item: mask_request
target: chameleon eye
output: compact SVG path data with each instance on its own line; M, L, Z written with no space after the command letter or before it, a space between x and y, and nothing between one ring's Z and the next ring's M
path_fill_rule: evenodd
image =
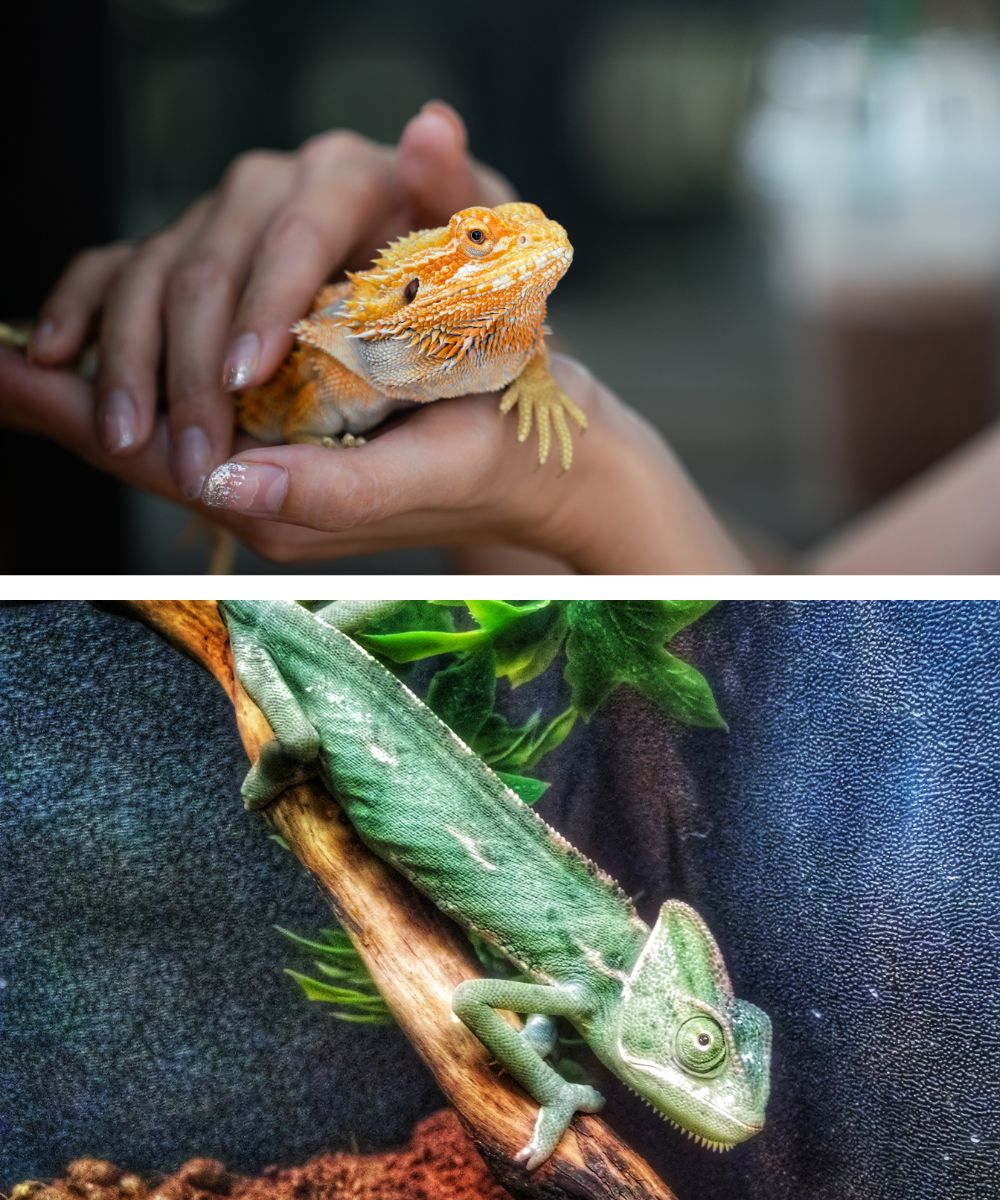
M419 289L419 279L415 277L407 283L404 289L404 300L407 304L411 303L416 296Z
M688 1071L698 1074L706 1074L715 1070L725 1060L726 1048L723 1031L716 1021L706 1016L699 1016L690 1019L682 1024L675 1037L675 1049L681 1065Z
M485 233L482 229L474 228L468 231L468 235L469 240L477 244L480 244L485 241Z

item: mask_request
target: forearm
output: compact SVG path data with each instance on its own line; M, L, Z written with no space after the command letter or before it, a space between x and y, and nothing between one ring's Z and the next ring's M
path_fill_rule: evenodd
M914 482L810 551L799 565L806 572L838 574L976 574L1000 572L1000 527L996 515L997 481L1000 477L1000 424L996 424Z

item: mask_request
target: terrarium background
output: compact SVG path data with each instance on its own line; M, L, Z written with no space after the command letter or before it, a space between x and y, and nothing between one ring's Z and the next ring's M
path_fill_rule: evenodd
M502 18L450 3L351 5L305 0L292 5L235 0L91 0L85 6L44 0L5 13L0 94L8 119L0 133L8 185L4 190L5 268L0 279L0 314L31 313L67 258L81 246L151 232L215 182L232 156L253 145L292 147L319 130L344 125L389 142L424 99L438 95L456 104L468 121L473 149L568 227L576 249L576 262L554 298L551 320L562 342L663 431L713 501L729 515L788 545L804 544L842 517L852 502L818 508L802 503L801 483L817 469L793 427L803 381L788 368L797 333L781 314L766 272L764 228L748 199L738 160L741 133L757 99L761 55L777 35L797 29L871 29L879 11L902 13L907 4L680 2L503 4ZM95 474L52 447L17 435L0 436L0 503L19 517L0 542L0 566L13 571L172 571L204 568L205 546L183 542L184 513ZM941 2L924 5L924 26L951 26L987 39L998 21L988 3ZM989 309L970 353L984 417L995 409L994 316ZM421 550L335 565L333 570L439 570L442 556ZM944 372L941 406L955 403L955 373ZM892 425L878 433L890 447L911 433ZM242 551L239 569L274 569Z

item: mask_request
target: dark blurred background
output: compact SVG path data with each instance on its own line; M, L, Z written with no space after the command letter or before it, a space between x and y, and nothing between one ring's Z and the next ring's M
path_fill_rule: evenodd
M464 113L474 152L570 229L577 257L550 305L551 322L561 341L662 430L722 515L764 549L802 547L969 437L997 412L996 285L1000 264L1000 17L993 5L972 0L772 3L760 1L503 3L501 13L444 3L356 5L300 0L295 5L237 0L103 0L58 4L6 5L0 42L4 245L0 317L32 314L68 257L85 245L150 233L211 185L237 153L256 144L291 148L316 131L345 125L390 143L426 98L443 97ZM206 545L186 538L184 513L98 475L37 439L0 436L0 567L12 572L173 572L205 569ZM419 550L329 565L340 571L432 571L446 568L442 554ZM238 570L277 570L243 551Z

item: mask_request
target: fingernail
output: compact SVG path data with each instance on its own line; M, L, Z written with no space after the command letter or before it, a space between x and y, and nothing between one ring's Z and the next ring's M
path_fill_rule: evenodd
M421 115L428 114L436 116L447 124L452 133L455 143L460 149L464 147L464 131L453 110L440 100L433 99L426 102L420 109Z
M174 437L172 445L172 464L174 477L187 499L197 499L202 491L211 462L211 446L205 430L201 426L193 425L186 428Z
M284 502L288 488L288 473L282 468L265 464L250 464L239 462L226 462L215 469L209 477L202 493L202 500L207 506L228 509L245 513L274 515L279 512Z
M133 399L125 389L117 388L109 391L101 398L98 416L98 431L100 440L106 451L113 454L122 452L134 444L137 437L137 412Z
M252 332L240 334L233 342L226 356L223 372L223 386L228 390L235 390L245 387L249 382L256 368L260 350L259 336Z
M46 319L36 326L31 333L28 350L29 358L40 352L44 353L45 349L49 346L56 332L56 326L54 320Z

